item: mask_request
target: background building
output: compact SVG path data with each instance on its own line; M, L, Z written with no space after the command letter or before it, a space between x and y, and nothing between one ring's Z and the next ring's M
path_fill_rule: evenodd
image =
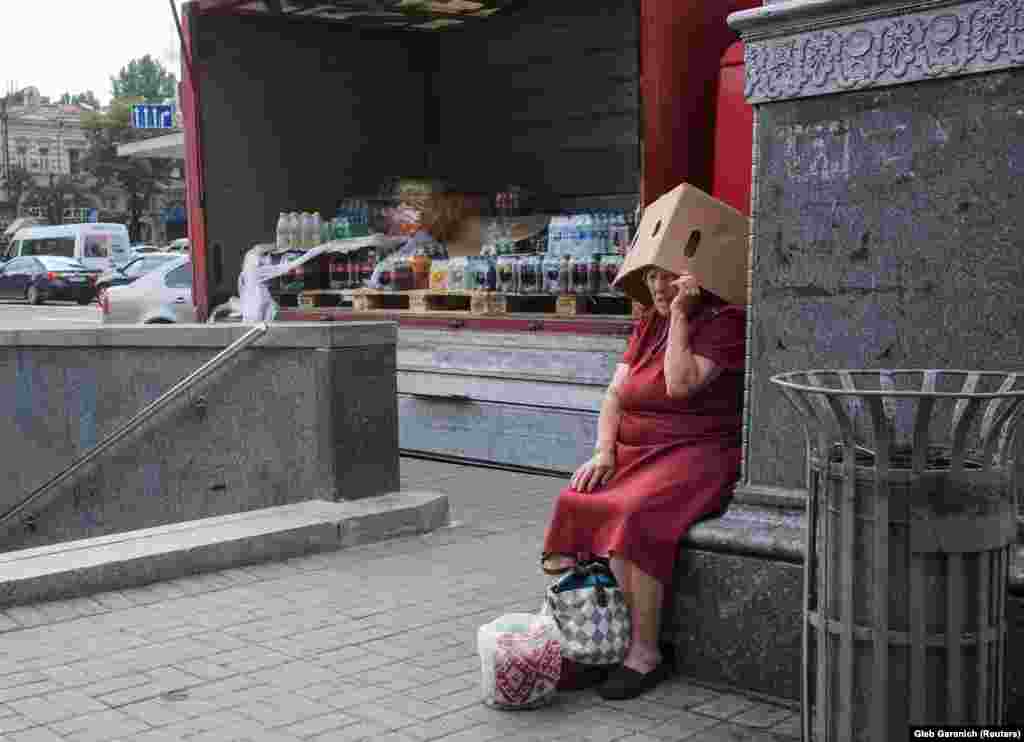
M25 168L37 189L45 189L62 176L77 176L78 187L67 196L60 221L66 224L94 220L129 223L128 194L118 187L103 187L81 169L89 144L81 119L91 109L75 104L53 103L32 86L8 96L0 142L0 158L4 176L0 181L0 232L18 216L47 217L46 209L33 201L31 187L15 187L8 176L12 169ZM147 206L141 220L139 241L160 244L186 235L187 229L184 216L185 199L183 168L172 170L172 180Z

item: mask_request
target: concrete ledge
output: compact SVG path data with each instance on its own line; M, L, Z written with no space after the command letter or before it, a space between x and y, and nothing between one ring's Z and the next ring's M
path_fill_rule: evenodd
M685 676L791 701L799 698L799 680L805 515L802 509L769 507L737 502L724 515L695 524L679 547L672 595L668 600L662 640L672 645L677 669Z
M804 562L806 515L802 508L794 507L783 508L759 505L755 496L744 493L737 489L737 504L732 505L724 515L695 524L681 544L681 553L691 550L696 550L740 556L752 556L802 566ZM1018 519L1018 542L1011 550L1008 584L1008 593L1024 598L1024 519ZM768 487L764 488L764 498L773 496Z
M89 328L74 325L0 331L0 347L83 347L126 348L130 347L161 348L222 349L238 339L252 328L252 324L232 323L233 324L105 325ZM270 323L268 331L253 347L258 348L341 348L397 344L397 323L378 321L359 321L342 323L304 323L300 322Z
M410 534L430 532L449 523L448 499L444 494L409 491L344 502L316 500L268 508L4 553L0 557L0 607L80 596L86 594L177 578L184 575L350 547Z
M805 516L803 510L760 507L750 504L735 504L723 516L701 522L693 526L682 543L683 551L691 549L744 556L754 556L794 564L802 565L804 560Z
M738 490L736 503L724 515L695 524L680 546L672 594L668 599L662 641L672 644L677 668L682 674L707 682L790 700L799 699L803 577L806 518L804 509L768 507L740 501ZM1011 655L1024 645L1024 544L1017 544L1012 550L1008 588L1008 628ZM1024 667L1012 666L1008 673L1008 705L1024 715ZM760 495L780 501L797 499L766 488Z

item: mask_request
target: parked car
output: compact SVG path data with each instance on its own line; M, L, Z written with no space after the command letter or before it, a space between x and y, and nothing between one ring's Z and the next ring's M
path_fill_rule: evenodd
M174 252L179 252L190 253L190 243L189 238L179 238L170 242L167 248L167 251Z
M84 305L90 303L96 296L95 281L101 271L87 267L75 259L58 256L25 256L12 259L0 266L0 299L23 299L36 306L47 300L72 300Z
M99 275L96 281L97 295L101 295L104 291L113 286L130 284L142 276L156 269L160 266L172 260L180 258L180 254L159 252L150 252L134 258L122 266L118 266Z
M132 324L136 323L151 324L190 323L196 322L196 314L192 298L192 265L190 256L177 254L174 258L129 284L109 287L99 298L103 324Z

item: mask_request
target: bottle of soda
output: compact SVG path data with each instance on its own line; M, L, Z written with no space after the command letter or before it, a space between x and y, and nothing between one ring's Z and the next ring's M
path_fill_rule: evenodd
M497 285L497 272L496 259L487 259L486 288L489 291L496 291Z
M389 258L382 265L378 277L379 283L382 290L394 290L393 281L392 264Z
M517 293L517 283L516 278L517 264L516 257L509 255L502 255L497 258L496 273L497 271L496 286L496 290L508 294Z
M544 280L543 283L543 293L557 296L560 292L559 274L560 272L561 260L558 256L549 255L543 259Z
M600 257L597 253L591 255L589 259L588 280L588 293L591 295L596 295L600 293L601 284Z
M559 291L562 295L571 293L571 257L566 254L561 257L561 263L559 269Z
M349 287L349 267L347 255L340 255L331 255L329 287L333 290L345 289Z
M376 254L374 248L369 248L366 252L364 257L360 262L361 266L360 275L360 281L361 285L365 285L370 279L376 267Z

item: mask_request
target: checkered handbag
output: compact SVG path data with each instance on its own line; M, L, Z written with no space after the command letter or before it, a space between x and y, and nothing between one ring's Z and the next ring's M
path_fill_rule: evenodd
M632 632L632 622L626 599L605 560L578 563L574 569L561 577L547 589L542 613L553 617L562 635L562 656L583 665L611 665L621 663L627 654Z

